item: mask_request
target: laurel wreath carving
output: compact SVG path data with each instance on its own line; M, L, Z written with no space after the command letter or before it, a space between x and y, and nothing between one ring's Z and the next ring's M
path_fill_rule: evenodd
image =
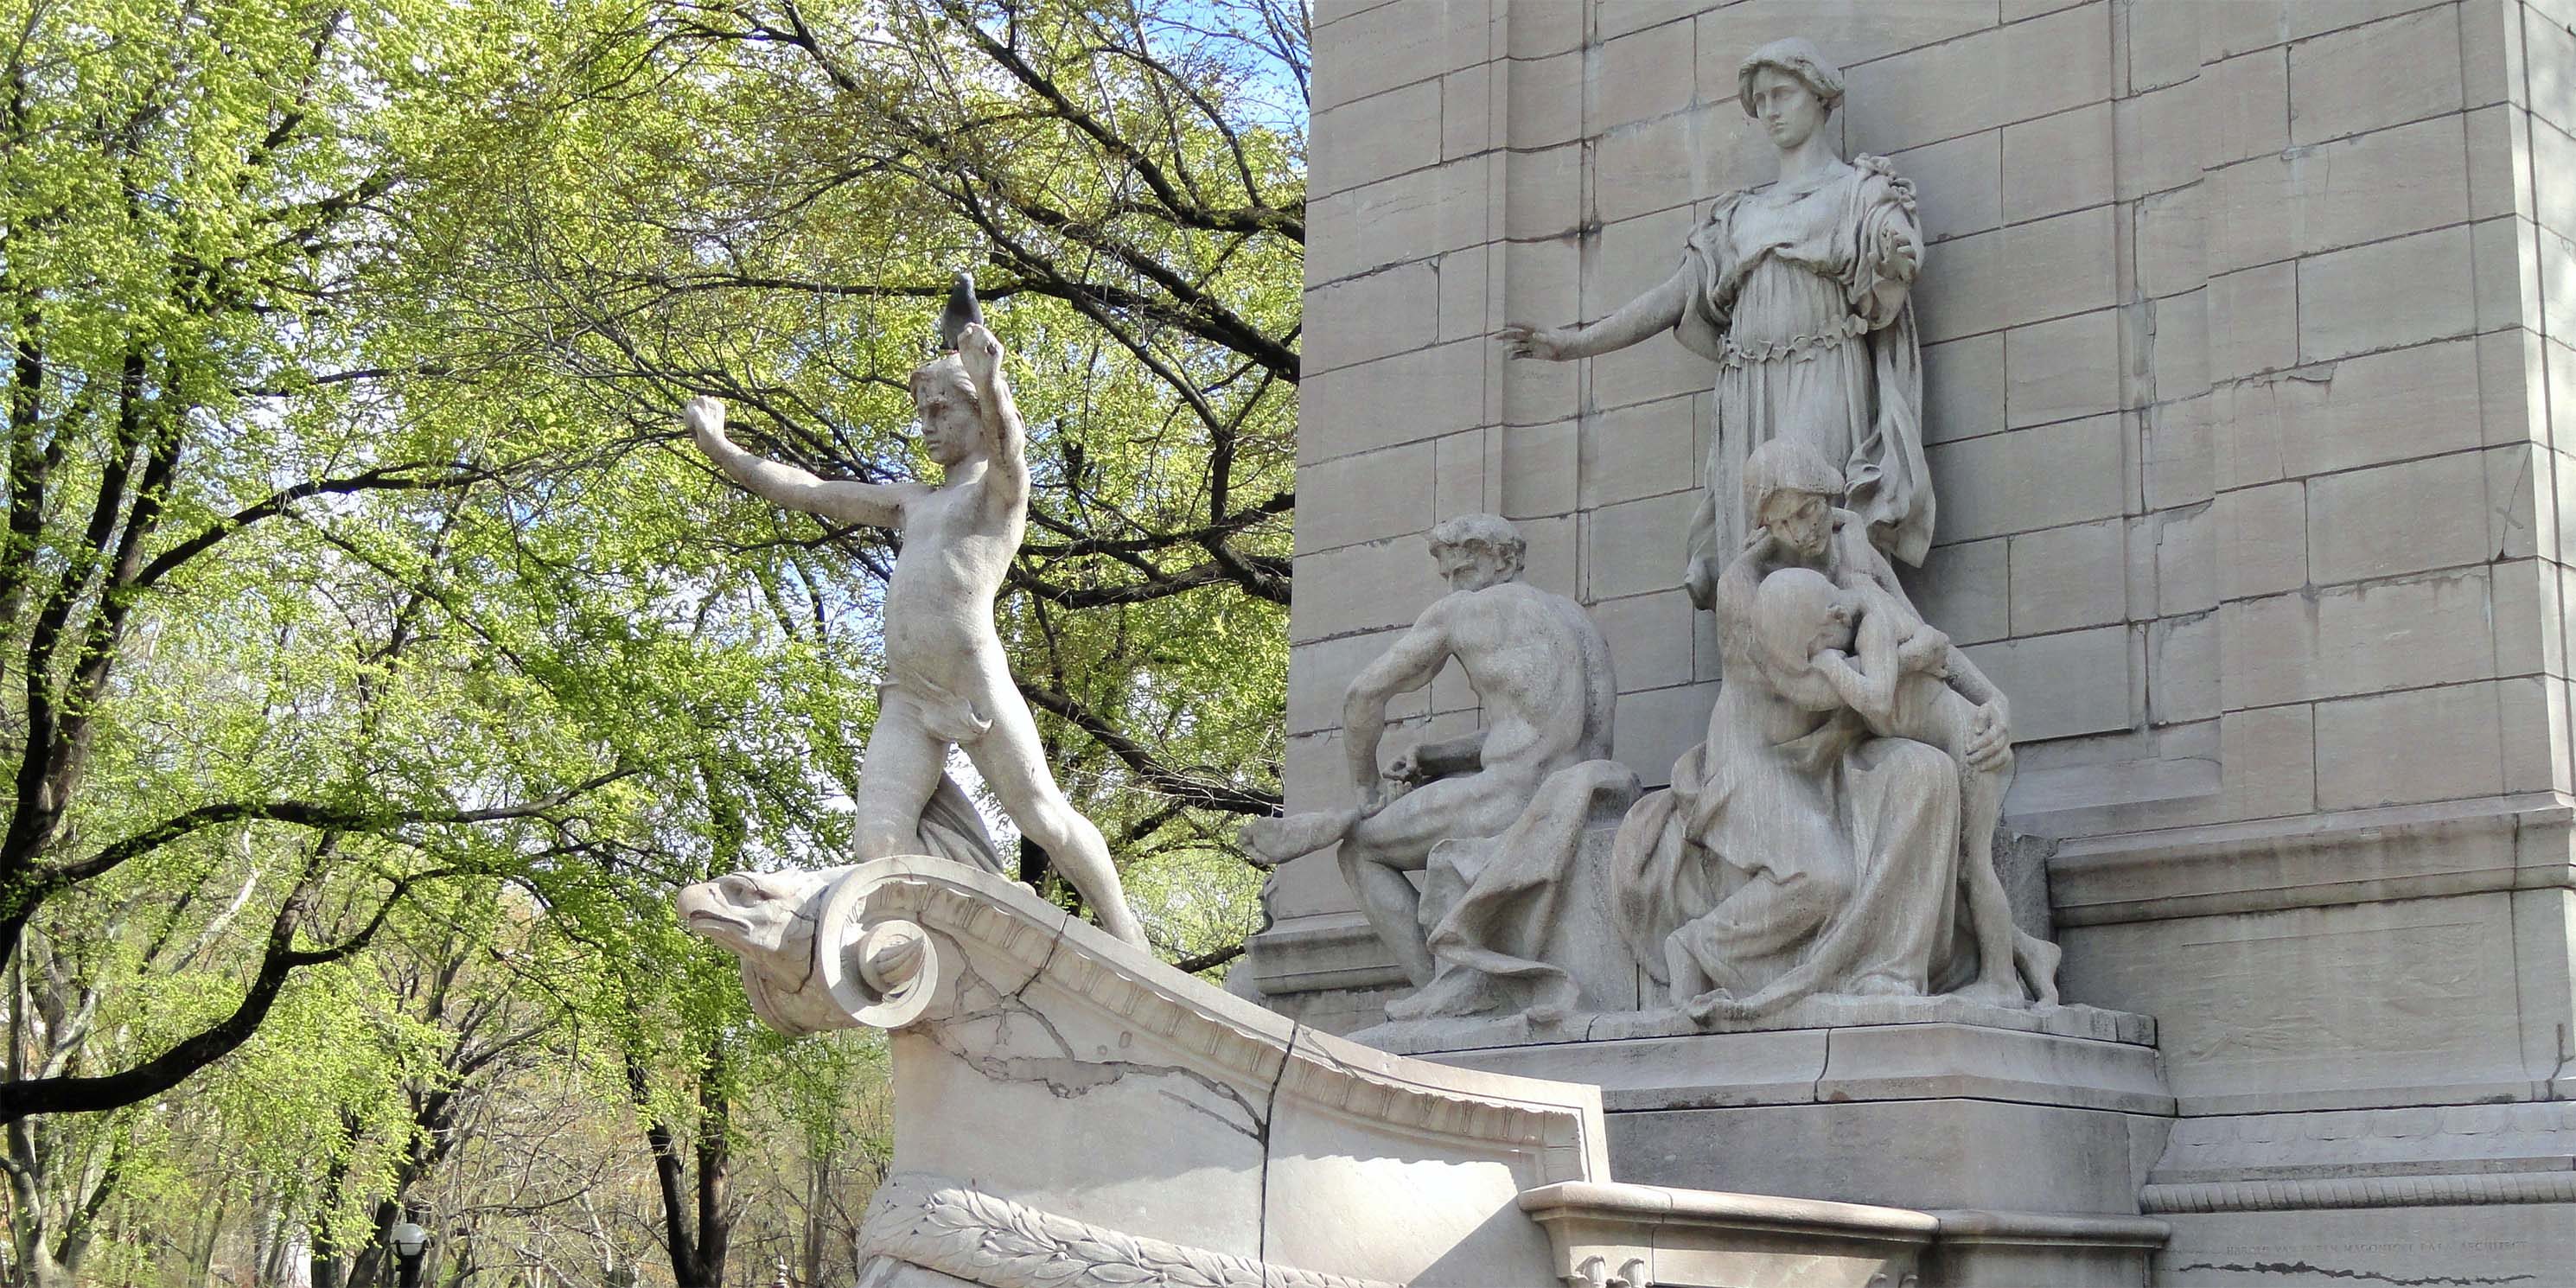
M992 1288L1404 1288L1395 1284L1272 1265L1249 1258L1132 1235L1035 1209L941 1179L916 1174L891 1177L879 1188L859 1234L860 1250L889 1256Z

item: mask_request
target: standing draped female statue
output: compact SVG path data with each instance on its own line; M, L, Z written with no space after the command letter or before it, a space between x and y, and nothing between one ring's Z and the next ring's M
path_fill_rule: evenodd
M1623 348L1669 328L1687 348L1720 364L1714 389L1716 431L1706 468L1704 497L1691 529L1686 579L1694 603L1711 608L1718 576L1744 544L1750 524L1739 503L1743 465L1753 448L1779 437L1803 441L1843 470L1842 506L1861 517L1872 546L1908 564L1919 564L1930 544L1935 507L1923 455L1919 355L1910 299L1923 251L1912 186L1878 156L1841 160L1823 127L1843 93L1842 77L1809 42L1794 37L1765 45L1743 60L1738 72L1739 102L1765 129L1780 155L1780 177L1773 184L1724 194L1686 244L1680 267L1667 281L1592 325L1539 329L1515 324L1499 334L1516 356L1566 361Z

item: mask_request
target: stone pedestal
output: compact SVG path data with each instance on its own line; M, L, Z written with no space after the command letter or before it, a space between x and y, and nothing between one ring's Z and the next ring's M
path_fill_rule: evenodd
M2222 1115L2181 1119L2140 1195L2146 1211L2170 1223L2175 1237L2163 1260L2167 1282L2192 1285L2242 1283L2249 1272L2274 1276L2263 1282L2322 1283L2362 1278L2383 1282L2529 1283L2528 1266L2576 1264L2576 1104L2542 1102L2309 1113Z
M892 1170L872 1195L856 1240L865 1288L1442 1288L1568 1284L1583 1288L1951 1288L2138 1283L2137 1255L2165 1233L2152 1219L1966 1207L1928 1210L1622 1181L1612 1175L1599 1089L1387 1054L1300 1026L1186 976L987 871L921 857L880 859L803 883L736 877L688 888L679 901L691 925L720 929L770 1013L804 1030L865 1025L889 1030L897 1108ZM2141 1070L2115 1016L2066 1012L1997 1033L2006 1053L1980 1058L1968 1027L1929 1022L1889 1036L1886 1053L1839 1062L1887 1094L2002 1095L2038 1077L2091 1090L2072 1099L2112 1106L2155 1102L2151 1066ZM1521 1051L1617 1052L1625 1041L1721 1059L1728 1043L1772 1035L1740 1033L1564 1044ZM1953 1080L1978 1069L2006 1071L1993 1081ZM789 904L759 912L762 890Z
M1940 1250L1925 1280L1944 1284L2137 1284L2164 1228L2139 1207L2140 1184L2165 1150L2176 1104L2163 1082L2150 1019L2083 1006L2020 1012L1944 999L1817 998L1781 1019L1790 1026L1703 1033L1654 1015L1599 1017L1586 1026L1592 1037L1517 1045L1469 1045L1481 1035L1465 1026L1451 1032L1451 1050L1421 1032L1399 1046L1438 1063L1601 1086L1613 1173L1625 1182L1868 1204L1946 1214Z

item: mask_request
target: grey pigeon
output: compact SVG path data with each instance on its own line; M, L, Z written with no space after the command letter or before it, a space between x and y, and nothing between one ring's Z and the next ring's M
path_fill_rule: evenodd
M982 324L983 318L971 275L960 271L953 279L946 306L939 320L939 336L942 350L954 352L959 349L964 331L968 326Z

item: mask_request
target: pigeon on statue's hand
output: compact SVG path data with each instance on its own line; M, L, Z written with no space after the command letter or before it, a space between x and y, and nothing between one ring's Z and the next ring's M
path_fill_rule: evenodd
M970 273L960 272L953 279L947 303L939 322L940 347L945 351L956 352L967 327L982 324L983 318Z

